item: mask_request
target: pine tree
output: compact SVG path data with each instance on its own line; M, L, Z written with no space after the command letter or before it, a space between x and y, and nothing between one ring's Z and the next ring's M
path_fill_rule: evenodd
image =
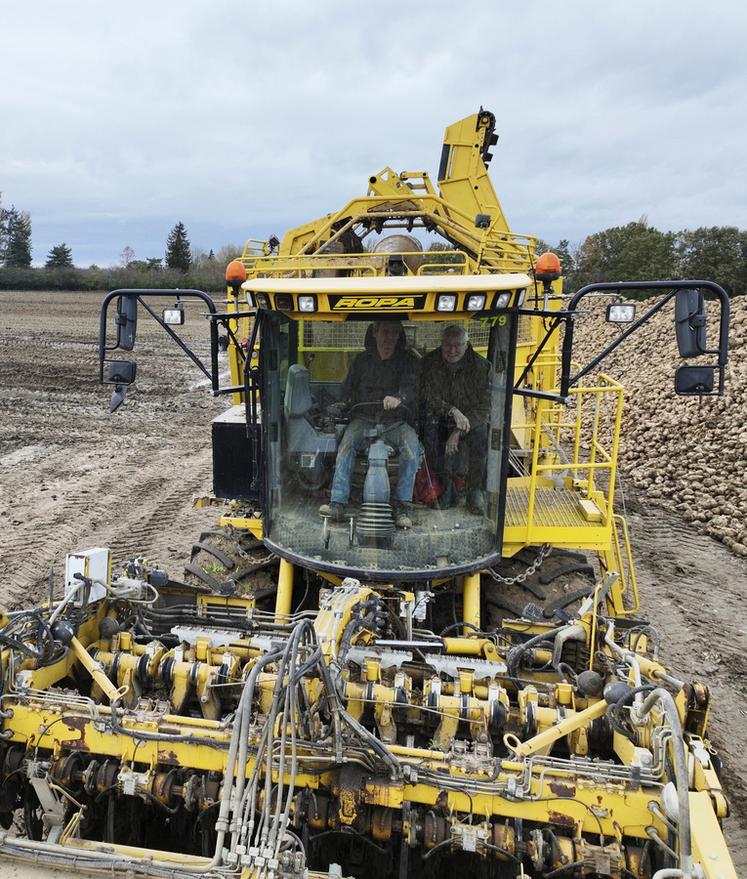
M166 254L166 265L170 268L179 270L185 272L189 269L192 261L191 256L191 247L184 224L180 221L172 229L167 239Z
M5 267L29 268L31 264L31 222L30 215L26 212L18 211L15 207L11 207L8 213L7 228L7 246L5 254Z
M4 264L8 240L8 226L10 211L3 208L2 205L2 195L0 192L0 265Z
M71 248L64 243L52 247L47 257L45 268L69 268L73 267L73 262Z

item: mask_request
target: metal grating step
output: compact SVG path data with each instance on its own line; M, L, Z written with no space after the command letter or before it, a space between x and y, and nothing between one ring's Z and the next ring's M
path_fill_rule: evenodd
M557 491L551 488L537 486L535 490L535 499L533 517L533 526L538 528L547 527L580 528L599 527L599 523L587 522L579 503L580 495L575 492L566 490ZM529 487L525 485L521 486L512 486L509 480L507 495L505 526L510 527L526 526L529 501Z

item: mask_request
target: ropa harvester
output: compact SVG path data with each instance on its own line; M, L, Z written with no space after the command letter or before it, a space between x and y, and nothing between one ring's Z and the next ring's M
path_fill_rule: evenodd
M557 257L534 257L535 239L511 233L487 173L496 120L483 110L447 128L436 187L426 173L382 171L369 177L367 193L334 213L265 242L251 242L227 272L226 299L217 301L201 291L118 290L104 298L101 320L101 379L114 385L112 409L122 403L136 366L114 352L133 350L139 309L158 321L232 405L213 422L214 492L200 502L221 508L220 526L200 536L182 581L141 557L113 573L109 551L101 548L68 556L63 598L2 617L1 857L100 872L163 875L429 877L461 870L484 877L736 877L720 826L728 811L707 731L708 687L679 680L664 667L662 635L641 616L627 527L614 505L623 388L598 368L606 356L658 312L673 312L682 364L675 373L675 391L703 397L723 391L729 302L719 285L702 281L605 283L564 295ZM577 317L598 302L621 331L587 363L575 363L573 343ZM474 359L463 397L480 399L468 413L461 399L440 408L447 435L429 432L428 401L458 368L460 345ZM178 335L188 309L196 304L207 319L212 351L207 364ZM657 294L639 317L624 295L631 288ZM376 377L397 356L401 375L390 388ZM438 237L442 247L425 251L412 234ZM718 327L706 325L706 304L717 311Z

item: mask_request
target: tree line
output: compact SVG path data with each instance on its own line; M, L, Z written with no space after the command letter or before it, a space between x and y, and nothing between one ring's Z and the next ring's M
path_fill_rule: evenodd
M554 248L539 240L536 251L553 250L562 262L565 290L577 289L588 284L622 280L683 279L712 280L717 282L731 295L743 295L747 290L747 231L731 226L713 226L675 232L662 232L649 224L643 216L640 220L591 234L574 248L564 238Z
M717 281L731 296L747 293L747 231L731 226L713 226L675 232L663 232L650 225L645 216L636 221L596 232L574 246L565 238L552 247L542 240L537 241L535 253L553 250L560 258L567 291L590 283L610 281L691 278ZM29 214L12 206L6 209L0 204L0 289L76 289L91 290L112 289L117 286L194 287L214 291L222 290L225 265L241 253L241 247L231 245L207 252L192 248L184 222L177 222L167 235L164 256L139 259L129 245L124 247L118 266L106 268L75 268L71 249L64 241L50 249L43 268L32 268L31 221ZM448 245L433 244L431 250L449 249Z
M122 287L195 287L217 293L225 287L224 277L225 265L242 253L242 247L238 245L225 245L216 252L212 249L207 252L192 247L184 223L179 220L167 235L164 256L138 259L133 248L129 244L123 248L118 265L107 267L92 265L86 268L75 267L72 250L65 241L52 247L48 253L43 267L32 268L31 215L12 206L4 209L0 201L0 289L29 289L101 290Z

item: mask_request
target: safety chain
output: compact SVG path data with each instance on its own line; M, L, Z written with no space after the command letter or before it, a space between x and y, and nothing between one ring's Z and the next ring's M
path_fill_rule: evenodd
M486 569L491 577L497 582L509 585L525 582L527 578L533 575L541 566L552 550L551 544L546 544L540 548L539 553L531 565L524 571L513 577L504 577L491 568Z
M263 548L265 552L265 555L256 556L248 552L242 548L239 542L239 538L236 536L237 532L241 534L245 533L237 529L230 526L229 534L234 543L235 549L239 557L243 560L253 564L257 564L270 561L276 557L273 553Z

